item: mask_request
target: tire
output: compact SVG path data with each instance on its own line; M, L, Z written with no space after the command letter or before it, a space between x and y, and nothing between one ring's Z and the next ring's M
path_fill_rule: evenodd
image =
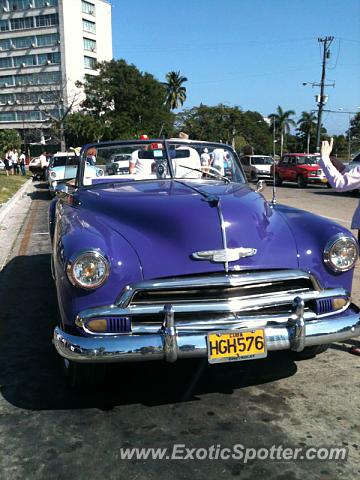
M300 174L297 178L297 184L299 188L306 188L307 184L307 182L305 178L301 175Z
M331 189L332 187L330 183L328 182L327 181L326 186L327 188Z
M257 182L258 178L256 172L252 171L251 170L250 178L251 182L255 182L253 183Z
M276 174L275 177L275 186L281 186L283 181L282 180L278 174Z
M104 383L106 376L106 364L83 364L70 361L63 359L63 368L67 386L74 389L83 388L95 387L100 385Z
M329 344L323 344L321 345L317 345L309 347L305 347L303 351L299 352L291 352L291 356L292 356L294 360L304 360L312 358L324 352L329 348Z

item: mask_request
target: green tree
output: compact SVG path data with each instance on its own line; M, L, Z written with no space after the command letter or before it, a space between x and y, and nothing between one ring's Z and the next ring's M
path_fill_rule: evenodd
M187 78L181 75L180 72L170 71L172 72L167 73L166 78L167 82L163 83L166 89L166 105L172 110L182 107L186 99L186 89L183 85L187 80Z
M81 107L101 120L106 126L106 135L112 139L119 138L137 138L142 132L152 136L159 136L161 131L169 135L172 131L174 116L166 105L166 90L163 84L157 80L151 74L139 71L135 65L127 64L125 60L98 63L98 76L87 76L85 81L82 85L87 96Z
M200 104L200 106L185 110L177 114L175 125L178 131L183 130L187 132L191 138L212 141L218 141L233 145L238 152L246 145L251 145L254 149L256 153L271 153L272 139L268 129L268 126L259 113L250 111L244 112L238 107L231 107L221 104L212 107Z
M347 160L348 154L348 139L344 136L346 135L335 135L333 136L334 140L334 144L333 147L332 154L336 156Z
M99 141L103 138L106 132L106 125L99 119L89 114L81 112L77 112L67 116L64 126L66 141L67 145L75 147L94 142Z
M15 148L19 150L21 147L21 139L19 133L15 130L7 129L4 129L0 130L0 152L2 156L9 150Z
M271 120L271 132L274 128L274 121L275 123L275 130L280 133L280 156L282 156L284 147L284 139L286 139L286 135L290 134L290 128L297 126L294 120L289 117L295 115L295 111L291 110L285 111L278 105L276 112L269 115L269 117Z
M360 112L359 112L351 119L350 124L350 128L346 133L348 140L349 138L349 133L350 135L350 139L351 151L355 153L357 153L360 149Z
M302 151L306 151L306 153L310 153L311 136L316 132L316 126L317 117L314 112L309 112L303 111L300 118L297 123L298 127L297 129L298 135L302 143ZM316 140L315 137L312 146L315 147Z

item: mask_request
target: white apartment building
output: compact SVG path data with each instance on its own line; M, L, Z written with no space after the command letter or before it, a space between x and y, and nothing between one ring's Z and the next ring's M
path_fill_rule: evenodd
M0 0L0 128L24 130L34 129L39 132L49 126L50 117L59 117L75 99L74 109L79 105L82 94L75 85L78 80L83 80L86 74L96 75L94 68L96 61L108 61L112 59L111 3L106 0Z

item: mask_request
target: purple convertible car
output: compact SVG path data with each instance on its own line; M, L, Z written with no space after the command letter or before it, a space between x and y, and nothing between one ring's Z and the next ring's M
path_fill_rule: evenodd
M53 246L52 269L56 285L59 309L59 321L54 333L54 343L72 383L112 362L163 360L170 362L193 357L206 357L210 363L259 359L274 350L292 350L295 356L305 358L324 351L329 343L360 335L359 309L351 301L350 296L354 266L358 257L358 244L350 232L336 223L304 211L267 202L261 194L262 184L258 184L256 191L249 187L235 152L226 144L174 139L158 140L114 142L85 146L75 180L57 187L57 195L50 208L50 229ZM86 176L87 151L96 148L96 166L106 170L106 165L115 154L129 158L129 168L120 174L90 178Z

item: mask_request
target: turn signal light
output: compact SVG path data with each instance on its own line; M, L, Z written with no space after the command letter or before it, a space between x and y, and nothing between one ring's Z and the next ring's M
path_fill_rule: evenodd
M90 320L87 324L87 328L92 331L97 332L106 332L107 330L107 320L105 319L92 319L94 320Z

